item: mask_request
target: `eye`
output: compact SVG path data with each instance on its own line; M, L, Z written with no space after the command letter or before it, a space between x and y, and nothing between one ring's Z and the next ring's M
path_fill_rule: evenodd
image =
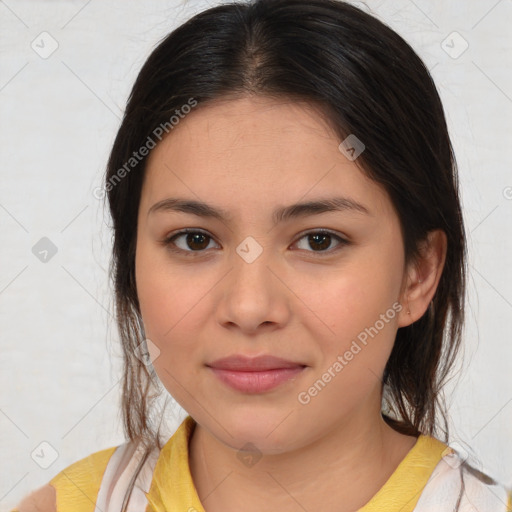
M175 252L185 253L186 256L193 256L193 253L200 253L209 248L210 242L214 239L209 235L201 230L187 229L171 235L162 241L163 245ZM304 239L307 246L317 249L320 249L307 252L324 253L331 253L343 246L348 245L351 243L338 235L326 230L319 230L317 231L311 231L302 235L295 244L297 244ZM334 240L338 242L337 248L331 250L327 250ZM176 242L181 239L179 243Z
M171 236L166 238L163 242L164 245L169 247L172 251L179 252L189 252L187 253L201 252L209 246L208 240L213 240L211 236L202 231L197 230L187 229L188 230L183 230ZM184 237L182 242L179 244L174 241ZM192 247L192 251L188 249Z
M296 243L298 243L305 238L305 245L320 250L308 251L311 252L322 253L326 252L331 253L340 248L340 246L348 245L350 243L348 241L338 235L326 230L321 230L317 231L311 231L308 233L302 235ZM336 248L332 250L327 250L331 244L333 240L336 240L338 243Z

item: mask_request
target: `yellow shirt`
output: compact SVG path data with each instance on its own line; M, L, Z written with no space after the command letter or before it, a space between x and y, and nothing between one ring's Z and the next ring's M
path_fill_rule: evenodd
M195 510L195 512L204 512L191 476L188 455L188 443L196 422L188 415L160 452L154 470L150 488L146 496L148 504L145 512L169 512ZM391 511L412 512L427 482L448 446L433 437L420 435L415 444L384 485L359 512L387 512ZM49 483L56 489L57 501L57 512L93 512L105 469L116 447L113 447L94 453L72 464L53 477ZM509 502L509 511L512 507ZM18 512L15 508L12 512Z

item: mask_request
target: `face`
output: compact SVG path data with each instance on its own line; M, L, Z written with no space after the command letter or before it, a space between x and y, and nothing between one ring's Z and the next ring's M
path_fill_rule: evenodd
M278 453L304 446L342 426L357 431L361 426L380 419L381 377L405 312L399 301L406 273L399 220L385 191L370 179L338 147L340 142L316 111L304 104L258 97L217 102L194 109L151 151L142 188L137 230L136 286L147 337L157 349L153 365L165 388L197 422L222 443L238 449L250 441L265 453ZM264 368L231 367L222 369L214 362L230 356L274 356L288 363L267 362ZM338 199L337 210L289 206ZM200 208L186 203L193 201L208 204ZM274 216L274 212L285 209L286 214Z

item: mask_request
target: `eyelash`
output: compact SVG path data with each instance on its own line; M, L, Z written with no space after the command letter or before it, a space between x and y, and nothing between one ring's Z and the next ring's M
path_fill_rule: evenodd
M214 239L207 233L198 229L185 229L172 234L165 238L161 243L173 252L182 254L187 257L196 257L207 250L192 251L190 250L185 250L175 247L174 240L181 236L188 234L201 234L212 240ZM299 237L295 243L312 234L328 235L336 239L339 243L336 248L324 251L306 251L312 253L321 257L325 254L329 255L345 246L350 245L350 242L329 230L321 229L304 232L306 233L301 233Z

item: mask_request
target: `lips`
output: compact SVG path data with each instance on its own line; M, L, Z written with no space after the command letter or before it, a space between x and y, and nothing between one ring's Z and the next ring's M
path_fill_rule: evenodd
M261 393L273 389L301 373L307 365L267 355L250 358L245 356L236 355L217 360L207 365L212 371L223 383L236 390L247 393Z
M235 355L214 361L206 366L223 370L241 371L245 372L271 370L304 367L305 365L269 355L254 357L253 358L239 355Z

